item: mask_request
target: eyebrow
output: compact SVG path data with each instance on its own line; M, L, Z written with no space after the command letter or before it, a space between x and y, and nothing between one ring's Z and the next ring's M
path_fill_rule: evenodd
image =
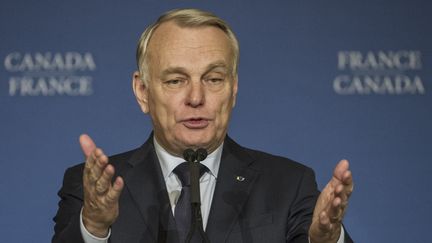
M185 68L181 67L170 67L162 71L161 76L163 77L168 75L177 73L185 75L187 75L187 72Z
M216 63L212 63L208 65L206 69L207 71L206 73L214 69L218 68L222 68L226 71L228 71L228 69L227 65L223 62L214 62Z
M181 74L187 76L188 76L188 74L187 70L183 67L168 67L168 68L162 71L161 76L163 77L172 74ZM216 61L218 62L210 63L211 64L207 65L206 70L204 74L206 74L212 71L217 68L221 68L228 73L228 69L226 64L225 63L221 61Z

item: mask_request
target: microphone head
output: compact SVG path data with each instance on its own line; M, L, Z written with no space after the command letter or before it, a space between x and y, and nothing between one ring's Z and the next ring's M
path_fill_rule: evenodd
M196 150L196 154L197 158L195 158L199 161L203 161L207 156L207 152L206 149L200 148Z
M183 158L188 162L195 162L195 161L197 157L197 155L195 151L191 149L187 149L185 150L184 150L183 154Z

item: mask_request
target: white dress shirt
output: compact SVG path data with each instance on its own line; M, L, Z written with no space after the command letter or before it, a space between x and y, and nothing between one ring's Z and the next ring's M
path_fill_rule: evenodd
M212 200L216 184L216 181L220 163L223 143L217 149L207 156L205 160L200 162L210 170L202 175L200 179L200 187L201 209L204 229L206 228ZM161 167L168 193L173 214L174 214L175 206L180 195L182 187L181 181L173 171L177 166L185 161L183 158L177 157L170 154L162 147L161 147L154 138L154 143L156 151Z

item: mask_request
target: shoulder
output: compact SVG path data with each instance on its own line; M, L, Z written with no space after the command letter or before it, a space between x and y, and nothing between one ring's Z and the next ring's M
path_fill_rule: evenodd
M85 163L83 162L78 164L77 164L70 167L66 169L64 177L64 182L70 182L67 184L82 184L82 177L84 169ZM132 150L108 156L109 161L110 165L111 163L115 168L120 167L131 159L134 154L140 149L138 148Z
M253 149L243 147L231 140L225 140L227 149L227 153L230 153L237 158L230 161L242 161L247 170L252 170L256 177L253 189L253 193L259 197L265 195L269 198L277 198L277 201L289 202L293 203L297 201L310 200L314 201L317 197L319 193L317 187L315 175L312 169L305 165L288 158Z
M291 179L295 178L299 179L306 175L314 177L314 171L309 167L301 163L285 157L271 154L266 152L248 148L244 148L245 152L249 154L254 160L254 167L255 167L272 177L280 178L284 178L291 177Z
M272 154L258 150L244 147L238 144L234 141L228 137L225 141L226 144L224 148L226 149L240 160L245 161L250 161L249 167L259 172L266 177L270 177L279 178L279 180L290 179L295 179L299 180L305 176L309 177L314 180L315 175L313 170L309 167L303 164L286 157L281 156Z

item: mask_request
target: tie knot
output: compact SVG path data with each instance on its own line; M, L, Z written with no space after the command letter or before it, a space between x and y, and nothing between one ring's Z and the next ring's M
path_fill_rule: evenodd
M190 186L190 171L188 162L184 162L180 164L179 164L173 171L177 176L181 182L183 187L186 186ZM199 168L199 177L201 177L208 169L206 166L200 163L198 164Z

